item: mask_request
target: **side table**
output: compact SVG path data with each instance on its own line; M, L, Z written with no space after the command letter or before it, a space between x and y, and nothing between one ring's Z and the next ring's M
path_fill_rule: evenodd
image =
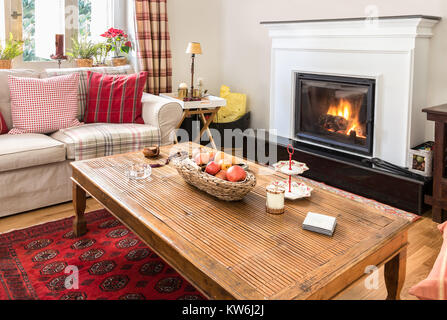
M183 110L183 114L182 118L175 129L179 129L186 118L191 115L200 115L203 126L198 137L192 142L199 143L201 138L206 131L208 135L210 141L214 149L217 149L214 139L209 128L209 126L214 120L217 113L221 108L226 106L226 100L222 98L214 96L209 95L205 97L200 101L188 101L186 102L180 99L178 99L174 93L163 93L159 96L178 102L182 106ZM208 114L210 115L208 119L204 116ZM175 142L178 143L176 135L175 137Z
M434 159L434 169L433 176L434 180L433 191L433 196L426 196L425 201L427 204L432 205L433 221L440 223L444 221L447 217L446 213L447 207L447 179L446 175L447 157L447 138L446 136L447 132L446 128L447 124L447 104L425 109L422 111L427 113L427 119L431 121L435 121L435 136Z

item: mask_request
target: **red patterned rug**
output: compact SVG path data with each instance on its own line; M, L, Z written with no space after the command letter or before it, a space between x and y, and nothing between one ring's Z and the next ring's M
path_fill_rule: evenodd
M122 299L172 300L177 299L195 300L204 298L199 292L117 220L104 210L86 214L89 232L81 238L74 238L72 229L72 218L70 218L0 235L0 300L39 299L45 300L72 299L86 299L90 300L105 299L113 300ZM75 280L75 268L77 268L79 277ZM77 284L78 288L66 289Z

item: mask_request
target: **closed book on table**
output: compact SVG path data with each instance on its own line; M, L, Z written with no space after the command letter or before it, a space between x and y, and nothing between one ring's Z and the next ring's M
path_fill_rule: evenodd
M314 232L320 233L325 235L332 236L336 226L336 218L329 216L316 213L309 212L306 217L303 223L303 229Z

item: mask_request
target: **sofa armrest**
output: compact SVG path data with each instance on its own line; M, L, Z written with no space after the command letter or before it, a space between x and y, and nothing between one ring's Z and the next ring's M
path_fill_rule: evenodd
M144 93L142 100L143 107L142 116L145 123L156 127L160 129L161 141L161 145L167 145L172 143L174 138L174 132L183 115L183 110L180 104L171 100L146 93Z

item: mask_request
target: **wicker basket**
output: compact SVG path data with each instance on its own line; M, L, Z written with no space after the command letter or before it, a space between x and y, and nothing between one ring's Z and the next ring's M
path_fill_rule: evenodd
M0 69L11 69L12 67L12 60L0 60Z
M82 67L92 67L93 65L93 59L76 59L76 61L77 67L81 68Z
M178 159L171 162L186 182L207 193L221 200L228 201L238 201L243 199L256 185L256 177L251 171L247 171L247 176L245 180L241 182L231 182L213 176L205 172L190 159Z

